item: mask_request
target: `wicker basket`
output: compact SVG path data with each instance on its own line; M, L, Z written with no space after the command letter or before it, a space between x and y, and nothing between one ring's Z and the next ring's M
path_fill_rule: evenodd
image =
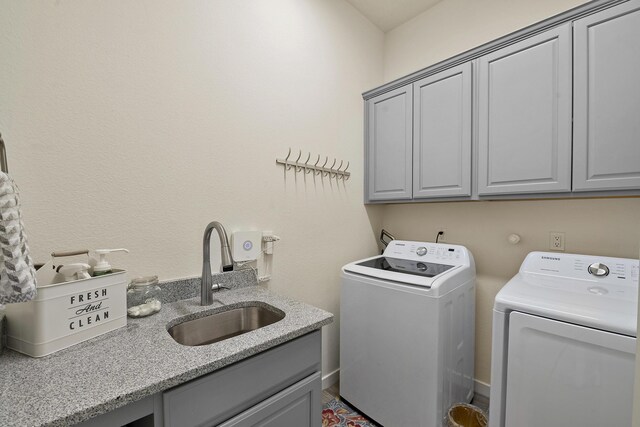
M487 417L481 409L473 405L461 403L452 406L448 412L448 427L486 427L488 422Z

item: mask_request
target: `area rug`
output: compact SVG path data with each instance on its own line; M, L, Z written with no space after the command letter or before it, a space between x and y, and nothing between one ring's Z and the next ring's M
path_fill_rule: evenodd
M365 418L343 402L335 398L323 405L322 418L322 427L375 427L376 425Z

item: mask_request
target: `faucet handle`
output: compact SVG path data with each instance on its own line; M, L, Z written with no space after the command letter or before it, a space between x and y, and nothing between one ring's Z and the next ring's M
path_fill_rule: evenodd
M217 292L223 289L231 290L230 289L232 288L219 284L212 284L211 287L211 291L213 292Z

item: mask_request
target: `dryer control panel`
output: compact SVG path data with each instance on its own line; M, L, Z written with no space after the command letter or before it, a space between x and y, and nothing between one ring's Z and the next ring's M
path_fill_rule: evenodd
M554 276L579 280L596 281L600 283L622 284L637 287L640 271L640 261L634 259L616 258L585 255L544 252L532 252L527 257L520 268L520 272Z
M393 240L387 247L384 252L385 257L418 261L448 264L453 266L462 265L469 265L469 257L468 250L463 246L440 243Z

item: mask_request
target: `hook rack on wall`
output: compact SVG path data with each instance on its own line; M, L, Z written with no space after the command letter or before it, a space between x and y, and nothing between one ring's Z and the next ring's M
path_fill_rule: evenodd
M303 171L306 174L313 173L316 175L327 176L338 179L348 180L350 176L350 172L347 171L351 162L347 162L347 163L343 170L344 161L340 160L338 167L333 169L337 162L336 158L333 159L333 163L328 168L329 156L325 157L324 161L321 165L321 157L319 154L314 162L310 162L311 158L311 153L308 153L304 162L300 161L302 154L301 149L295 160L291 159L291 149L290 147L288 153L285 159L276 159L276 164L280 164L284 166L286 171L290 170L294 168L295 173Z

